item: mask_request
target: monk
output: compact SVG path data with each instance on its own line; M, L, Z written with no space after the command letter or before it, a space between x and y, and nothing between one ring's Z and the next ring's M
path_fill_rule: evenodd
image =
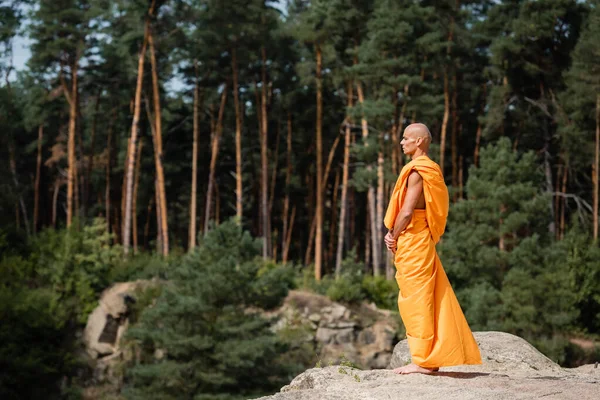
M413 363L393 370L399 374L415 373L430 374L442 367L464 364L482 364L479 349L443 268L435 247L445 229L449 205L448 191L439 165L427 157L432 135L424 124L410 124L405 130L401 143L403 153L411 157L411 161L403 167L392 194L387 210L384 222L389 231L384 239L387 247L394 255L397 282L400 290L398 304L401 317L404 323Z

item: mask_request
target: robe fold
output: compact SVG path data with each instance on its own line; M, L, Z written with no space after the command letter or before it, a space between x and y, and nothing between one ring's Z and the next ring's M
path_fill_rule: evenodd
M385 226L391 230L402 207L407 190L408 177L413 170L417 171L423 179L423 189L426 208L414 210L411 220L405 229L399 234L395 256L396 278L400 290L398 304L401 317L404 323L413 363L426 368L431 368L467 364L482 364L479 349L444 270L435 248L445 229L449 206L449 197L440 166L425 156L419 156L403 167L393 191L384 220Z

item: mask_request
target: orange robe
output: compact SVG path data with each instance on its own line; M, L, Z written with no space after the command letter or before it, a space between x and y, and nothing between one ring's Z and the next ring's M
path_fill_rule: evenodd
M404 166L398 179L389 203L384 222L388 229L392 228L398 213L401 209L407 190L408 177L413 170L417 171L423 179L423 188L426 210L415 210L407 227L401 232L397 242L397 251L395 255L396 279L400 289L398 303L400 314L406 328L407 337L413 363L426 368L482 363L479 349L462 311L436 251L435 246L445 229L449 206L448 192L440 167L426 156L420 156Z

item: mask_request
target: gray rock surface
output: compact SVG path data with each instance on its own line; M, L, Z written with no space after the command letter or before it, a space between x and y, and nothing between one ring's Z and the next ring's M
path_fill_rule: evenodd
M545 356L525 340L517 336L507 333L490 331L492 332L473 332L481 352L483 365L453 367L453 370L468 371L507 372L519 372L536 375L545 374L549 372L556 373L562 371L561 367ZM396 345L388 368L392 369L411 363L411 358L406 339Z
M135 302L136 291L147 287L153 284L151 281L139 280L132 282L117 283L104 291L100 297L99 304L89 316L83 335L83 339L87 353L93 359L98 359L111 356L118 352L120 339L127 328L129 305Z
M404 400L426 399L437 400L502 399L555 399L600 400L600 368L590 365L572 369L563 369L543 355L521 338L501 332L475 332L475 337L479 344L482 354L483 364L476 366L462 366L443 368L440 372L430 375L397 375L390 370L359 370L347 367L334 366L310 369L299 375L277 394L261 398L260 400L385 400L393 399ZM404 340L397 345L390 363L390 368L402 365L411 360Z

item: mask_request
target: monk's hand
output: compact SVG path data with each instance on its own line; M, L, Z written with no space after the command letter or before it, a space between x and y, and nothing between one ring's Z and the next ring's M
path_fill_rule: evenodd
M391 232L388 232L385 237L384 240L386 246L390 252L395 253L396 251L396 245L397 247L396 240L393 236Z

